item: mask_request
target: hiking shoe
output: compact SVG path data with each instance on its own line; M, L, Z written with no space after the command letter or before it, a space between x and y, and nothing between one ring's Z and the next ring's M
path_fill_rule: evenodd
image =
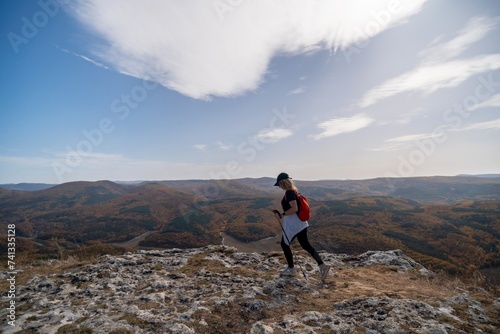
M295 274L295 268L293 268L287 267L287 268L283 270L280 272L280 276L295 276L296 272Z
M320 273L321 279L323 282L326 278L330 269L330 266L325 264L322 264L320 267Z

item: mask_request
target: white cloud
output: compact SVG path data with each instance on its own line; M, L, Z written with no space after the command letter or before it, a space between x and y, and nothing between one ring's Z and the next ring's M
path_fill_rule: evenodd
M440 127L440 130L433 133L424 133L401 136L385 140L385 144L369 150L371 151L384 151L388 152L406 149L413 146L416 142L428 139L432 139L436 142L440 142L443 140L442 136L446 136L446 132L459 132L477 130L500 130L500 118L495 120L473 124L459 128L444 126Z
M77 156L83 160L84 159L90 160L111 161L121 160L124 159L123 155L121 154L112 154L104 153L90 152L72 151L68 151L66 152L60 152L56 153L56 157L61 158L65 158L69 155L73 156Z
M447 42L438 43L419 53L423 63L413 70L386 81L377 86L366 93L359 104L360 107L367 107L379 101L401 93L409 93L418 91L424 94L430 94L440 89L453 87L457 86L474 75L500 69L500 54L488 54L460 60L451 60L462 53L474 43L480 40L495 27L500 20L482 17L469 20L466 27L460 31L456 37Z
M304 93L306 91L304 86L300 86L302 87L299 87L291 91L286 94L288 96L298 94Z
M194 148L199 151L202 152L207 152L208 146L205 144L198 144L194 145Z
M381 146L369 149L368 148L369 151L380 152L390 152L402 150L413 146L413 144L411 143L387 143Z
M88 57L85 56L72 51L70 51L66 49L58 47L60 50L66 53L68 53L80 58L93 64L99 67L101 67L105 69L109 69L109 67Z
M280 128L276 128L274 129L266 129L262 130L256 135L256 139L264 143L275 143L292 135L293 133L290 129Z
M217 145L219 149L226 151L230 150L233 147L230 145L222 143L224 142L218 141L217 141L216 145Z
M434 64L423 66L394 78L388 80L366 93L362 99L359 107L367 107L379 101L401 93L419 91L425 94L429 94L443 88L448 88L457 86L474 75L496 70L500 68L500 54L492 54L490 55L483 55L468 59L451 61L444 63Z
M428 133L422 133L424 134L419 134L407 135L389 139L385 141L387 142L394 143L400 143L411 142L424 139L433 138L437 136L436 134Z
M105 65L87 57L76 53L73 53L74 55L83 59L99 67L101 67L105 69L109 69L109 67Z
M363 114L359 114L352 117L346 118L334 118L323 122L318 124L317 127L323 130L321 133L312 136L313 139L318 140L323 138L335 136L343 133L347 133L355 131L366 127L371 124L375 120Z
M403 113L396 119L381 120L377 121L378 126L379 125L392 125L397 124L395 125L408 124L414 119L418 117L426 117L425 112L426 114L427 110L423 108L417 108L405 113Z
M385 144L379 147L369 150L374 151L385 151L387 152L401 150L411 147L415 142L420 141L426 139L430 139L438 137L443 135L443 133L423 133L419 134L415 134L402 136L389 139L385 140Z
M500 107L500 93L495 95L494 95L487 99L487 100L476 105L469 109L471 110L475 110L480 108L495 107Z
M472 124L461 128L457 128L452 130L453 131L461 131L482 130L500 130L500 119L496 119L496 120Z
M219 1L179 1L151 0L146 2L135 0L110 1L94 0L81 0L69 4L70 11L84 24L92 29L103 41L102 46L91 51L100 59L120 72L137 78L155 81L168 88L197 99L208 99L212 96L232 96L255 90L264 79L270 59L277 54L300 54L322 49L337 50L369 38L401 22L418 12L426 0L405 1L401 3L390 0L359 0L355 1L331 0L304 1L300 0L271 1L261 0L223 3L230 9L224 10L214 7Z
M373 148L367 150L371 151L380 152L378 151L389 152L396 151L406 149L413 146L411 143L403 142L394 142L390 143L387 143L379 147Z
M498 20L493 20L486 17L477 17L469 20L466 26L460 31L456 37L447 42L435 45L419 53L419 55L423 60L423 62L428 62L433 63L442 62L456 57L459 55L474 43L480 40L486 36L486 34L496 26Z

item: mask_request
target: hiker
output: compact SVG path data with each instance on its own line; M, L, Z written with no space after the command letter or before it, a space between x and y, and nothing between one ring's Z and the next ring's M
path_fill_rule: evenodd
M322 282L327 277L330 266L324 264L321 258L315 249L310 244L307 237L308 221L303 221L298 217L297 213L300 208L298 206L298 190L294 183L287 173L280 173L277 178L276 182L274 186L278 186L286 192L281 202L283 213L283 227L282 225L283 232L281 244L288 266L288 267L279 273L284 276L295 276L295 271L292 250L291 252L290 244L296 237L302 248L308 252L316 261L319 267ZM275 212L274 215L279 222L281 218L279 212Z

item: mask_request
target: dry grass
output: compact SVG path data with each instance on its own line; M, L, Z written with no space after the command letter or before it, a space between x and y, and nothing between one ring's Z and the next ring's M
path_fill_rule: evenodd
M16 276L16 285L26 285L30 279L32 279L35 275L44 276L48 276L52 274L61 274L70 269L84 266L95 262L91 259L83 261L73 257L70 257L65 260L39 260L30 264L23 265L16 268L21 271ZM8 282L3 279L0 283L0 290L5 291L8 287Z
M395 271L389 267L379 266L372 266L363 268L349 269L340 269L335 272L335 278L336 292L334 298L340 300L363 296L386 296L394 298L401 298L418 299L426 302L430 302L457 294L455 287L447 286L443 285L443 282L436 279L430 279L423 276L417 271Z
M255 278L259 277L264 278L262 273L257 272L250 267L226 267L221 261L209 259L206 259L207 255L212 252L207 253L200 253L193 256L189 258L187 264L178 270L172 273L181 273L186 275L189 277L195 277L196 273L203 269L211 273L220 274L222 273L234 275L239 275L244 277Z
M216 306L209 314L205 313L196 314L192 317L197 320L191 324L197 332L222 334L229 333L244 333L250 331L250 324L259 321L266 323L275 322L287 315L295 315L299 316L309 311L316 311L324 313L330 313L335 303L356 298L387 296L396 299L409 299L420 300L436 307L447 297L455 296L462 292L463 282L457 279L451 281L449 277L436 276L432 278L423 277L417 270L411 271L398 271L394 268L383 266L373 266L350 269L337 269L327 280L326 285L322 287L316 278L309 277L308 285L317 285L319 295L312 292L308 289L301 289L289 283L283 289L286 294L295 298L278 308L266 308L250 314L243 311L244 300L236 300L222 306ZM479 296L472 292L471 297L481 301L485 306L493 304L492 296L483 293ZM468 324L457 322L451 324L464 330L472 329ZM457 308L457 315L467 320L467 315L459 313L467 311ZM272 297L268 296L260 296L258 297L268 303ZM208 264L207 268L221 269L220 265ZM490 317L494 315L496 311L492 305ZM202 318L208 325L202 325L198 322ZM442 321L450 324L450 318L446 317ZM199 259L189 265L196 265ZM275 333L280 333L280 329L275 329ZM358 333L365 333L361 328ZM278 275L277 270L274 275ZM329 333L329 329L324 332Z
M93 332L90 328L84 327L79 327L73 324L68 324L64 325L58 329L57 334L90 334Z
M418 270L401 271L394 267L376 265L374 266L332 270L325 286L321 285L318 279L309 274L307 283L316 287L320 295L312 293L309 289L299 289L291 284L285 286L284 293L294 297L292 301L279 308L267 308L253 314L251 320L248 314L242 311L242 301L234 301L224 306L217 306L209 315L203 314L203 318L208 325L195 324L197 331L208 333L222 333L249 332L250 328L248 324L259 320L263 322L273 322L287 314L296 315L301 315L309 311L316 311L324 313L330 313L335 303L356 298L387 296L396 299L412 299L421 301L437 307L446 299L467 290L473 299L481 301L493 321L493 325L498 326L498 320L494 320L497 311L493 303L494 297L481 289L474 289L475 284L482 283L477 280L466 281L443 274L439 274L432 277L423 276ZM190 258L187 264L179 271L193 278L197 272L203 269L212 273L227 273L249 277L258 277L270 280L278 276L279 267L263 274L250 267L227 268L221 261L206 259L208 253L200 253ZM267 255L271 257L282 257L281 253L277 252ZM308 263L304 264L304 257L301 256L300 262L309 270ZM266 296L258 297L267 302L272 297ZM300 270L296 277L302 280ZM466 315L456 313L466 319ZM465 329L464 324L460 326Z
M321 285L316 276L310 274L304 288L292 283L286 284L283 292L291 299L279 307L267 307L251 312L244 311L244 304L248 300L238 299L231 301L224 305L211 306L211 312L201 312L193 314L194 321L188 325L200 333L245 333L250 331L250 324L259 321L266 323L280 321L286 314L299 316L309 311L316 311L324 313L331 313L335 303L356 298L387 296L396 299L415 299L437 307L448 297L467 291L473 300L480 301L491 320L490 325L500 326L500 316L493 300L499 297L498 290L478 288L477 279L466 281L443 274L430 277L422 276L418 270L400 271L393 267L375 265L368 267L332 269L325 285ZM191 256L185 265L173 273L183 274L191 278L196 277L196 273L202 270L215 274L239 275L243 277L263 279L269 281L277 278L279 267L265 272L258 271L253 266L239 267L226 267L222 261L206 258L210 253L217 252L229 254L235 252L224 248L212 250ZM45 275L61 273L93 262L91 261L82 262L73 258L62 261L49 261L28 267L17 278L17 285L25 284L34 275ZM132 314L127 314L120 319L140 328L150 330L156 326ZM469 325L456 322L448 317L441 320L465 331L472 329ZM160 305L152 301L144 301L137 305L140 310L154 309ZM455 306L455 315L467 320L467 305ZM298 258L307 271L312 269L303 252L297 252ZM273 295L258 296L269 306L273 301ZM82 333L78 327L67 327L67 333ZM200 286L213 284L201 278L197 282ZM282 257L282 252L269 253L267 257ZM148 284L138 285L136 291L139 292L147 288ZM297 279L304 283L299 269ZM0 281L0 288L7 283ZM274 333L281 333L277 328ZM78 301L74 301L74 305L78 305ZM203 319L206 325L201 324ZM314 292L315 288L319 293Z
M213 307L210 314L203 313L192 316L197 320L194 324L196 332L211 333L221 333L250 332L250 324L256 321L271 322L282 319L284 315L301 315L308 311L316 311L326 313L331 312L333 304L345 300L349 300L357 297L384 296L395 298L408 298L421 300L432 304L448 296L456 295L457 291L452 287L445 287L438 281L430 280L420 275L419 271L399 272L394 268L382 266L372 266L372 267L336 270L335 275L328 278L326 286L321 286L320 282L314 277L308 276L308 284L318 288L319 294L311 293L311 289L301 289L293 284L287 284L284 288L284 293L293 297L291 301L278 308L265 308L256 312L249 313L243 311L244 300L235 300L225 305ZM204 269L212 273L231 273L249 277L262 277L261 273L248 268L227 268L219 261L206 259L207 253L200 253L190 258L187 264L179 271L193 278L196 272ZM278 276L278 267L266 274L269 280ZM272 297L268 296L259 296L264 302L269 302ZM203 325L199 323L202 318L208 325ZM269 256L277 256L282 254L272 254ZM298 278L302 279L299 272Z
M133 326L136 326L142 329L144 329L150 327L151 325L149 322L142 319L137 316L138 315L127 313L129 314L126 314L118 320L124 320L128 323Z
M136 304L136 306L141 310L150 310L159 308L163 307L157 302L153 301L142 301Z

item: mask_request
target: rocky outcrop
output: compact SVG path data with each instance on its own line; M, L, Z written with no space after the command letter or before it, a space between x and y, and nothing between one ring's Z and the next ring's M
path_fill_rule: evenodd
M317 267L306 253L295 253L301 268L296 278L281 278L278 273L284 263L281 253L239 253L233 248L221 246L210 246L201 249L144 250L119 256L104 256L92 263L42 276L35 276L25 285L18 287L17 300L18 310L15 328L2 323L2 332L7 333L263 333L493 333L497 331L498 319L492 320L500 309L500 303L485 290L456 289L452 281L447 284L400 251L369 252L356 256L321 254L332 269L324 285L319 281Z

